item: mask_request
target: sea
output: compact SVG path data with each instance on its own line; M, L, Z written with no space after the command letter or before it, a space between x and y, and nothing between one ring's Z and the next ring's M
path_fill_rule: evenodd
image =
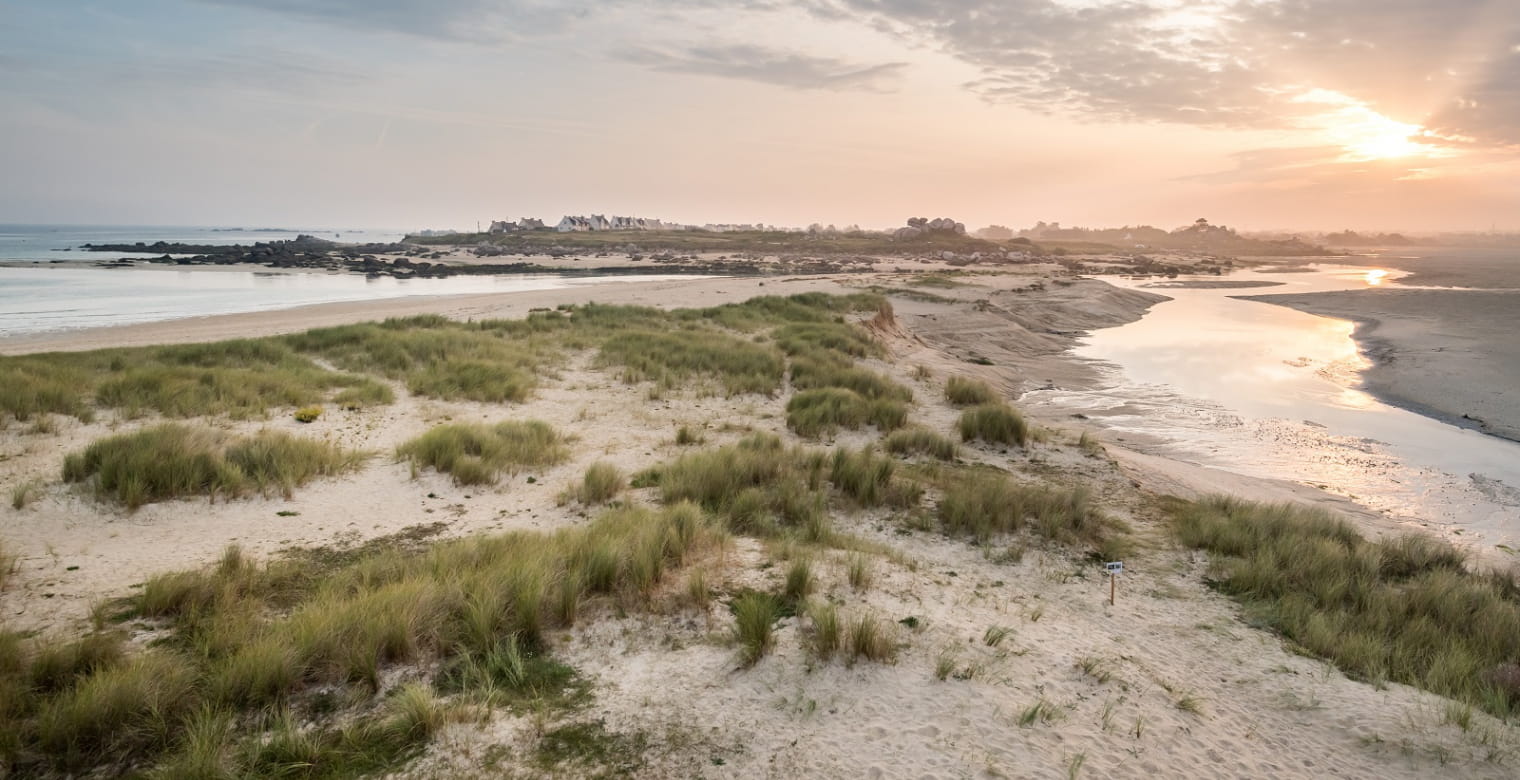
M239 244L293 239L303 234L346 243L394 242L405 235L401 230L338 228L274 229L195 227L0 225L0 339L74 330L223 314L276 310L316 304L409 297L529 291L618 282L655 280L663 277L529 275L452 277L435 279L400 279L321 271L308 272L241 270L139 264L135 267L103 268L86 264L113 259L158 257L162 254L98 253L79 249L84 244L152 243Z

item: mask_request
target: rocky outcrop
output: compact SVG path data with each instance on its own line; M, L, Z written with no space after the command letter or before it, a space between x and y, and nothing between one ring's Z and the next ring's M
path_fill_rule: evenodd
M966 236L966 228L964 224L945 217L931 219L920 217L907 219L907 226L896 230L892 235L895 240L909 240L926 236L939 235Z

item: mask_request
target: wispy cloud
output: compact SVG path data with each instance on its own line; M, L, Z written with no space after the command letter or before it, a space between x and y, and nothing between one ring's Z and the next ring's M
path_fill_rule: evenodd
M866 64L748 45L696 46L678 49L641 48L625 50L617 55L619 59L662 72L693 74L754 81L793 89L852 90L883 91L888 90L907 64L900 62Z
M1520 18L1513 0L1224 0L1124 0L1102 3L1075 3L1064 0L798 0L829 20L853 19L917 44L933 47L979 68L983 75L966 86L991 101L1013 103L1034 110L1107 120L1176 122L1208 126L1266 128L1294 126L1314 108L1292 100L1310 89L1326 89L1352 96L1380 113L1443 131L1504 142L1520 141Z
M447 40L491 42L561 29L570 20L589 14L597 6L588 2L559 2L555 0L197 0L204 3L261 10L298 16L346 28L388 32Z

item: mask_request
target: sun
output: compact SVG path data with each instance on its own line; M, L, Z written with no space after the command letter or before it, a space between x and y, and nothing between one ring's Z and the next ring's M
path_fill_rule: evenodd
M1334 91L1318 89L1296 96L1295 102L1326 107L1310 117L1308 124L1318 130L1326 139L1344 150L1343 160L1349 162L1363 162L1413 157L1432 158L1450 156L1451 150L1430 142L1435 137L1421 125L1397 120L1376 111L1365 102Z
M1402 158L1422 154L1430 147L1418 141L1422 128L1418 125L1401 122L1369 111L1366 115L1357 117L1345 130L1348 138L1343 145L1350 154L1365 160Z

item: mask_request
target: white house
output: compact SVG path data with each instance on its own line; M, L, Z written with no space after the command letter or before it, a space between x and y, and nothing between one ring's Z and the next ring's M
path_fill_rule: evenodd
M660 220L634 217L594 215L588 216L565 216L554 228L560 232L615 231L642 231L670 229L675 226L668 226Z

